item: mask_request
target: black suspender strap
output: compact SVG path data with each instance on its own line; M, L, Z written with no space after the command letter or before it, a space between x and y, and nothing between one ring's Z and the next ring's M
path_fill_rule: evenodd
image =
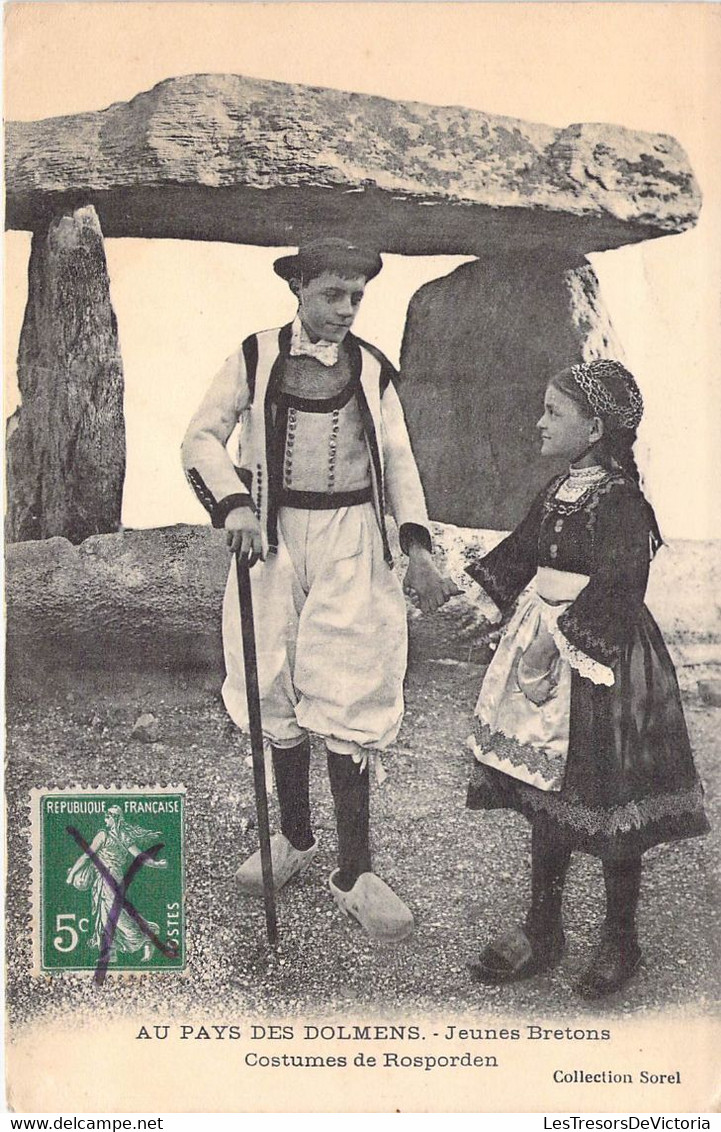
M258 362L258 340L256 334L252 334L243 341L242 348L246 372L246 378L249 390L249 401L251 404L254 398L257 368Z

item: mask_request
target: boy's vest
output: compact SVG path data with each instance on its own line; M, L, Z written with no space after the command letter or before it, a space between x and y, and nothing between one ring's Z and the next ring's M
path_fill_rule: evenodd
M278 510L282 481L282 461L277 452L269 452L269 444L276 433L274 426L274 393L278 391L282 375L283 360L289 356L291 328L288 324L279 330L268 330L249 336L243 343L242 348L249 394L249 405L242 418L239 446L239 476L252 497L262 528L265 552L276 553L278 544ZM382 538L385 561L392 565L386 526L383 453L379 438L381 430L381 398L393 376L393 370L379 350L349 333L345 340L350 362L351 376L362 421L370 459L373 503Z

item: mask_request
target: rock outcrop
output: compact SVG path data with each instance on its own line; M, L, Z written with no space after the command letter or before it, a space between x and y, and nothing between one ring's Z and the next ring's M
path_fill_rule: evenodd
M674 138L601 124L576 124L560 129L458 107L442 107L229 75L193 75L165 80L149 91L100 111L31 122L8 122L6 129L7 227L36 230L52 214L81 200L96 206L105 235L224 241L268 245L291 245L318 234L343 233L368 240L384 251L408 254L486 254L490 251L561 249L567 257L682 231L694 223L699 209L699 192L684 153Z
M83 668L222 671L221 604L229 560L223 532L204 527L180 526L89 538L79 548L60 538L11 545L7 557L8 670L13 678L31 677L53 665ZM721 664L721 625L719 547L716 543L678 542L662 549L652 569L648 600L679 665ZM440 658L482 661L484 632L473 627L477 615L495 616L495 610L463 571L470 558L491 548L502 537L498 532L470 530L433 524L433 536L440 564L466 592L429 618L409 606L411 659ZM399 558L398 569L402 576L405 560Z
M49 225L34 234L29 269L29 294L18 355L18 381L22 404L7 423L8 505L6 532L11 541L62 536L77 544L91 535L116 531L119 527L125 466L124 386L115 315L112 308L102 234L94 209L88 206L54 218Z

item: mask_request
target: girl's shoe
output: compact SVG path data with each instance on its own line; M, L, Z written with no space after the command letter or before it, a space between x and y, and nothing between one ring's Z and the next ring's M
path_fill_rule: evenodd
M616 992L626 985L639 969L642 961L642 953L635 938L631 938L604 934L594 953L591 963L573 988L583 998L588 1001L596 1000Z
M469 964L468 968L474 981L494 985L504 984L528 978L554 967L561 961L565 948L565 937L560 926L552 934L532 941L524 928L518 926L495 940L484 949L476 963Z

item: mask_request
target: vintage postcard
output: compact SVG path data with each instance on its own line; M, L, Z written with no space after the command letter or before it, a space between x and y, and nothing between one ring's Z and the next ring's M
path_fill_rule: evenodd
M691 1114L697 1128L720 1104L718 820L721 704L719 295L721 291L721 9L711 4L183 3L18 3L5 5L6 898L7 1106L14 1112L490 1112Z

